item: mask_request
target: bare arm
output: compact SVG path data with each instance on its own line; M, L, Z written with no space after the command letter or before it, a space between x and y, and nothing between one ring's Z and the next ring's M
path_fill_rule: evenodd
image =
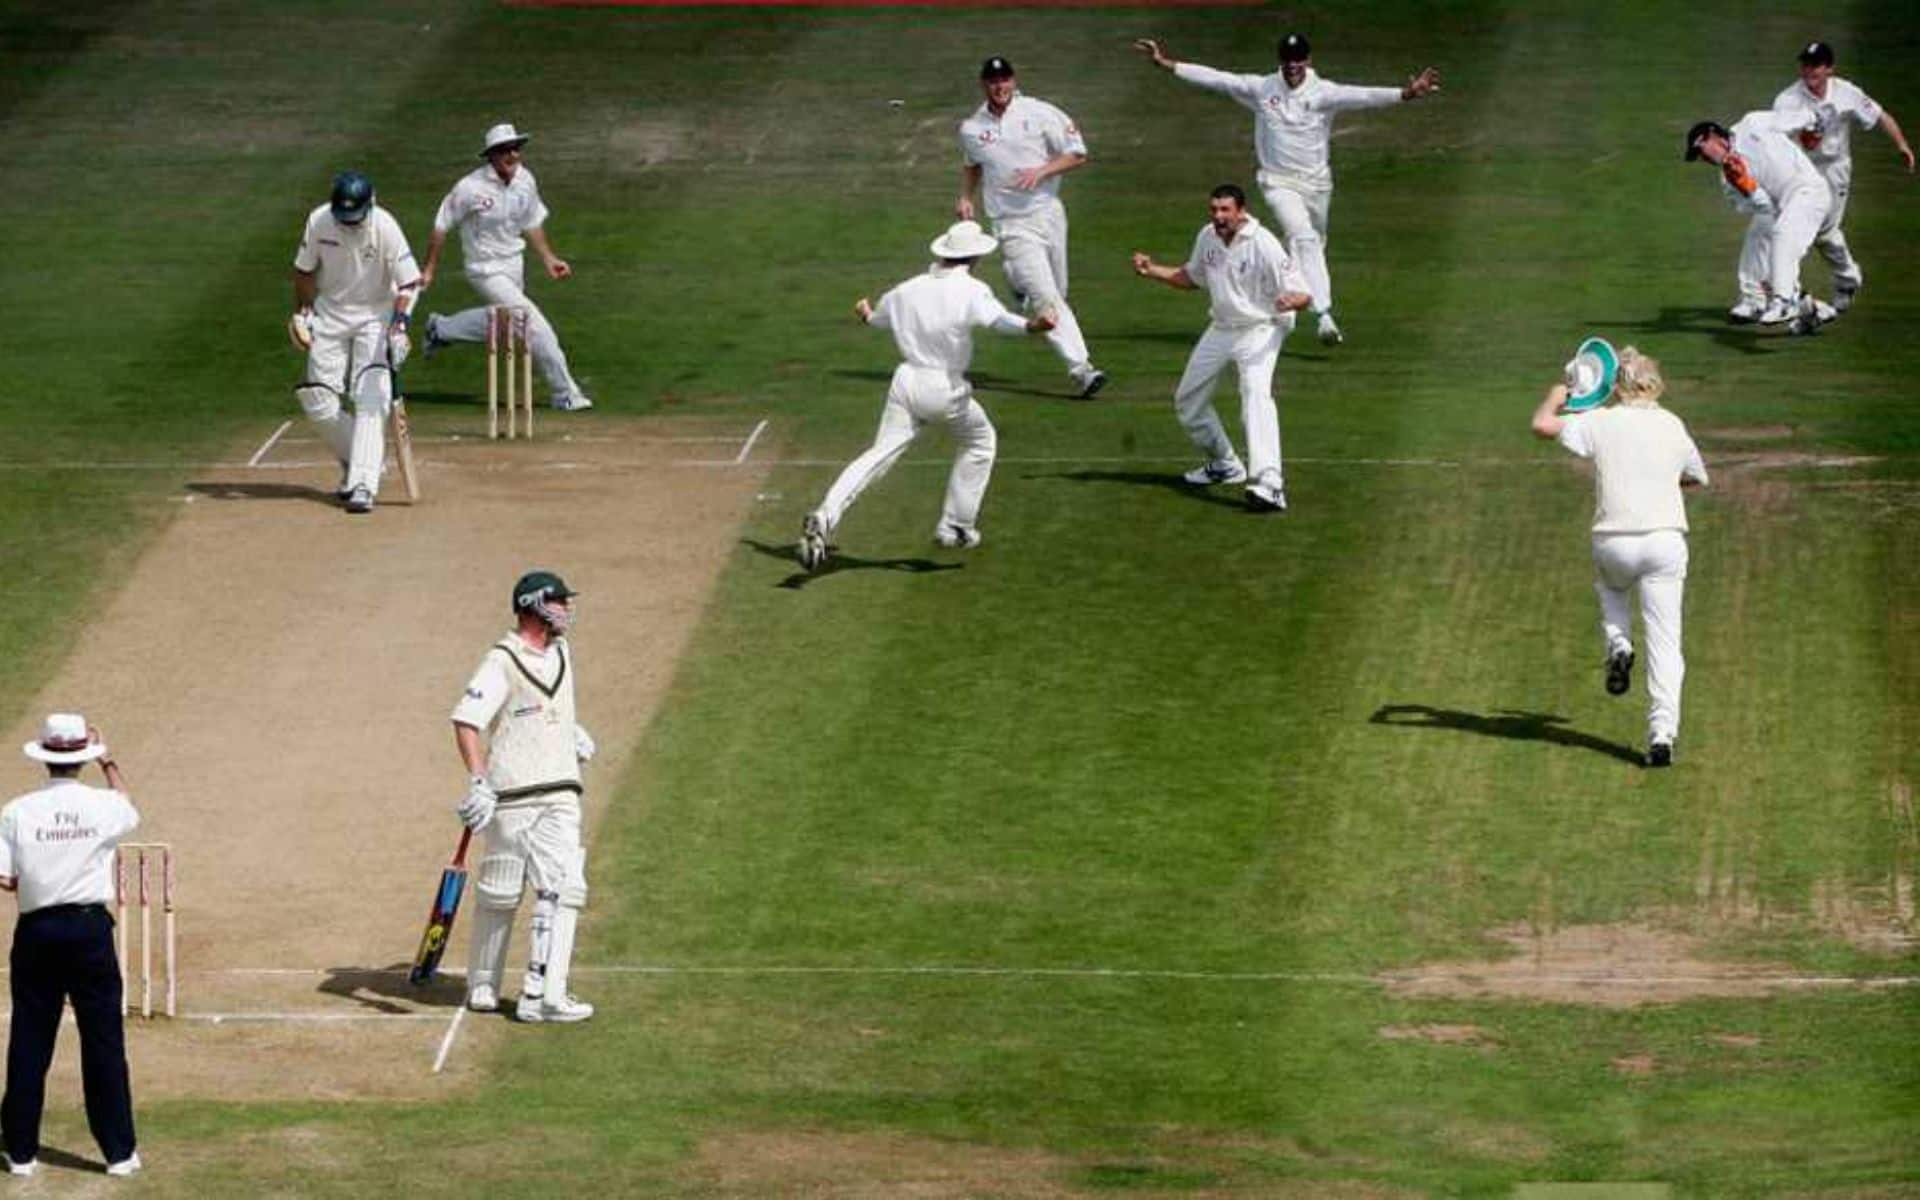
M1897 149L1905 161L1909 174L1914 173L1916 165L1915 155L1898 123L1890 112L1882 109L1879 124L1894 142Z
M968 163L962 166L960 193L955 205L954 212L958 220L975 220L980 186L982 177L981 165Z
M481 732L472 726L455 721L453 725L457 751L470 777L484 778L487 768L487 756L481 745Z
M1182 266L1172 267L1157 264L1144 252L1135 252L1132 256L1133 269L1137 276L1158 281L1180 290L1194 290L1198 287Z
M542 259L549 277L558 280L569 278L573 271L569 263L558 257L553 250L542 226L525 230L524 235Z
M1531 429L1535 436L1545 440L1556 440L1567 424L1561 414L1569 392L1564 382L1553 384L1534 412L1531 421Z
M421 268L420 290L423 292L431 287L437 271L447 238L446 232L435 227L430 234L426 256Z
M1140 38L1133 41L1133 48L1149 58L1154 65L1170 72L1179 65L1179 60L1172 56L1158 40L1149 38Z

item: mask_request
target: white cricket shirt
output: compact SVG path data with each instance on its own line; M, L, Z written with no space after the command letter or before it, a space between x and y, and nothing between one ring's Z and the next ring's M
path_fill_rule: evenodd
M1825 98L1815 97L1802 80L1779 92L1773 103L1774 112L1785 114L1808 113L1817 123L1820 136L1816 146L1806 150L1809 159L1832 178L1850 178L1850 137L1853 124L1867 130L1878 124L1883 114L1881 106L1853 83L1837 76L1830 76Z
M902 358L909 365L960 375L968 368L973 350L972 330L979 326L1010 334L1026 332L1026 321L1007 310L993 294L990 286L972 276L966 267L935 264L925 273L905 281L886 292L875 305L868 324L891 331Z
M1040 166L1064 153L1086 155L1087 149L1079 130L1066 113L1051 104L1016 92L1003 113L996 117L984 103L959 126L959 140L965 163L982 167L982 195L987 214L994 219L1025 216L1057 203L1062 176L1052 175L1029 191L1012 186L1017 171Z
M453 722L489 733L487 781L502 802L555 790L582 791L575 737L574 675L567 640L553 637L545 650L537 650L512 631L487 651L450 715Z
M1640 533L1669 529L1685 532L1689 528L1681 492L1682 476L1703 485L1709 480L1700 454L1679 417L1664 408L1611 404L1601 408L1566 416L1557 441L1572 453L1595 462L1597 505L1592 528L1594 533Z
M433 227L444 234L458 227L461 236L464 268L469 274L488 275L513 271L524 253L524 231L543 227L550 213L540 198L534 173L523 164L518 167L510 183L503 183L491 164L484 164L459 179L441 203Z
M349 226L335 220L328 205L321 205L310 213L293 264L300 272L317 273L316 314L322 318L355 324L387 315L399 290L417 283L421 275L398 221L377 204L361 222Z
M114 849L119 841L139 826L139 814L125 794L64 779L10 801L0 813L0 877L17 877L20 910L23 914L56 904L112 904L115 898Z
M1277 312L1275 302L1283 292L1308 292L1307 282L1278 239L1249 212L1229 244L1216 233L1210 221L1200 229L1184 269L1189 278L1207 290L1211 300L1210 313L1213 323L1225 329L1280 322L1291 328L1295 314Z
M1781 114L1767 109L1748 113L1731 127L1733 151L1743 158L1760 189L1766 193L1776 209L1782 207L1787 197L1802 187L1826 187L1824 178L1804 152L1791 133L1806 122L1805 114Z
M1330 142L1333 117L1340 112L1380 107L1402 102L1400 88L1345 85L1324 80L1309 68L1299 88L1289 88L1278 72L1266 75L1232 74L1197 64L1183 62L1175 65L1174 76L1199 87L1228 96L1253 112L1255 119L1255 148L1259 168L1288 182L1313 189L1331 189Z

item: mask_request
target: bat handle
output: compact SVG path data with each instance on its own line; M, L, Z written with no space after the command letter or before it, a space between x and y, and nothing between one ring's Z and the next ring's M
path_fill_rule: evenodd
M452 860L452 865L456 867L464 867L466 858L472 841L473 832L472 828L463 828L456 852Z

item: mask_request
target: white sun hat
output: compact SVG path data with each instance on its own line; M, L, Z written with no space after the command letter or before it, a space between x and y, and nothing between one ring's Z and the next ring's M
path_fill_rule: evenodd
M1613 392L1619 368L1618 355L1610 344L1602 338L1590 337L1584 341L1566 367L1566 381L1569 393L1565 406L1568 411L1580 412L1603 404Z
M519 133L512 123L501 123L488 128L484 138L484 146L479 156L484 158L496 149L523 144L529 140L532 135Z
M977 222L969 220L955 223L942 235L929 245L933 254L943 259L969 259L982 257L993 252L1000 245L997 239L983 230Z
M39 740L25 743L22 751L31 759L52 765L71 765L84 763L102 757L106 752L105 745L92 741L86 720L81 714L55 713L46 717Z

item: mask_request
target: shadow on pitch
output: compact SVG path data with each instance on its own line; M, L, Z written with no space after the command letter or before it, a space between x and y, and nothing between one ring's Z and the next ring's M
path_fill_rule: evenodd
M1789 335L1771 328L1763 330L1759 325L1732 325L1727 319L1726 310L1718 307L1682 306L1663 306L1655 317L1636 321L1594 321L1587 324L1597 330L1616 330L1648 335L1669 334L1693 334L1706 336L1719 345L1747 354L1768 354L1776 352L1775 342L1785 339Z
M1240 485L1224 487L1201 487L1186 483L1180 473L1113 470L1079 470L1067 472L1030 475L1026 478L1055 478L1084 483L1106 483L1155 488L1172 492L1186 499L1252 514L1242 501Z
M776 586L789 590L800 590L809 584L843 572L861 570L881 570L920 574L962 570L964 563L942 563L924 558L868 559L847 555L835 547L826 564L814 573L799 568ZM763 555L798 567L797 548L793 543L773 544L743 537L742 543Z
M43 1143L38 1152L36 1160L42 1165L103 1175L107 1165L103 1159L86 1157L82 1155L50 1146Z
M444 1008L457 1007L465 1001L464 982L440 972L429 983L416 986L409 981L410 962L399 962L385 968L355 967L328 967L326 977L317 989L321 993L347 999L376 1012L399 1014L417 1012L421 1006Z
M1053 400L1079 401L1077 394L1068 390L1048 390L1020 385L1008 379L985 373L968 373L976 392L1006 395L1021 395ZM890 384L893 371L841 369L831 372L835 377L884 385Z
M217 500L289 500L313 502L336 508L340 506L339 498L330 490L298 484L274 482L229 482L207 481L187 483L187 490L196 495Z
M1498 708L1486 714L1414 704L1392 704L1382 706L1371 715L1369 723L1414 728L1446 729L1506 739L1539 741L1597 752L1636 766L1643 765L1643 756L1637 749L1567 727L1567 718L1558 715Z
M404 393L404 399L409 406L416 408L424 406L475 407L484 406L484 396L472 392L432 391L410 391Z

